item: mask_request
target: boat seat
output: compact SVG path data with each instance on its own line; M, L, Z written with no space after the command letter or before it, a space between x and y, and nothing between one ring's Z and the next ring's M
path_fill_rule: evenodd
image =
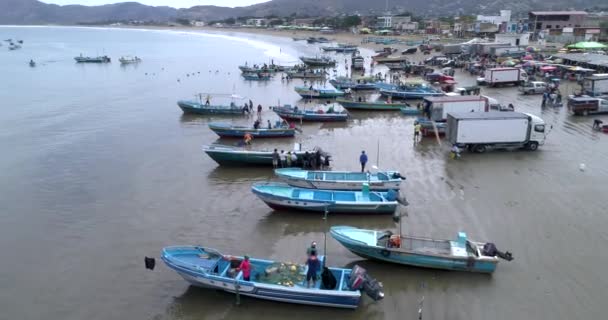
M356 198L354 193L335 193L334 201L356 201Z
M331 192L323 191L314 191L314 200L326 200L331 201L332 199L332 194Z

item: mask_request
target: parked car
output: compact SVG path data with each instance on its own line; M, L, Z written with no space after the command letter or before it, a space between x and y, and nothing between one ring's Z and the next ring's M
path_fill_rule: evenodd
M547 89L547 83L540 81L530 81L523 84L523 85L519 87L519 91L520 91L524 94L537 94L544 93Z
M449 59L445 56L434 56L424 60L424 63L427 64L436 65L440 65L448 61Z

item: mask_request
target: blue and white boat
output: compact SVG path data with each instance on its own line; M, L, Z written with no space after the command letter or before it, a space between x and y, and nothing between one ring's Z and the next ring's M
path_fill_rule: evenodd
M348 89L356 91L367 90L376 90L377 88L375 82L377 79L373 77L369 77L359 78L354 79L347 77L338 77L329 81L333 86L340 90L344 90Z
M209 123L208 125L211 130L221 137L244 138L245 134L250 134L254 138L270 138L293 137L295 134L295 128L282 127L267 129L269 128L262 128L256 129L252 127L239 126L235 126L228 123Z
M402 85L397 85L385 84L381 85L377 84L380 90L380 94L387 97L397 98L404 99L421 99L426 97L435 96L442 96L446 94L442 91L433 87L426 83L418 81L412 81L406 83Z
M311 86L309 87L303 86L299 86L294 88L297 93L304 98L313 99L311 98L329 99L344 96L345 92L338 90L334 88L316 88Z
M173 246L163 248L161 258L166 265L177 273L193 286L224 291L237 294L256 298L290 303L329 307L348 308L357 308L361 299L361 291L365 287L365 292L376 301L382 299L384 295L381 284L367 275L364 269L356 266L352 269L334 268L326 268L317 274L321 281L317 281L316 286L308 288L305 282L306 270L304 266L259 259L250 259L251 270L250 281L244 280L242 271L237 272L235 268L239 265L244 257L226 256L213 249L196 246ZM323 257L319 257L323 266Z
M241 99L243 98L235 95L228 95L231 99L230 104L218 104L214 102L211 102L212 96L207 94L203 102L203 94L195 94L196 100L181 100L177 102L178 105L183 112L190 114L213 115L242 115L249 111L244 108L245 107L237 106L234 100L237 99Z
M470 241L464 232L459 232L457 240L440 240L396 235L389 231L366 230L348 226L333 226L330 230L331 236L353 253L365 258L418 267L486 273L494 272L500 258L509 261L513 259L511 253L498 251L493 243L483 243Z
M363 191L339 191L297 188L284 183L272 183L257 183L252 186L252 192L256 195L270 207L276 210L295 210L321 212L350 213L381 214L390 214L394 213L398 205L397 199L398 193L393 190L386 192L382 192L370 191L367 183L362 183Z
M371 173L343 171L309 171L298 168L285 168L281 169L276 169L275 172L279 179L292 186L302 188L336 190L361 190L363 183L367 183L370 190L378 191L395 190L399 190L401 182L404 178L396 171L386 171Z

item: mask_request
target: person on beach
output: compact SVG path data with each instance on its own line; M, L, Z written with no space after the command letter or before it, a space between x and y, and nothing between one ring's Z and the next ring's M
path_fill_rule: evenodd
M281 150L281 154L280 152L279 156L281 168L285 168L286 166L286 155L284 151L285 150Z
M267 120L267 129L270 129L268 130L272 129L272 126L270 120Z
M362 151L360 157L361 171L362 172L366 171L365 170L366 163L368 162L368 158L364 151Z
M414 142L418 142L420 138L421 126L421 125L417 120L414 124Z
M258 119L260 119L261 121L262 107L260 103L257 107L257 111Z
M291 151L288 151L286 157L286 167L292 167L292 159L291 155L292 157Z

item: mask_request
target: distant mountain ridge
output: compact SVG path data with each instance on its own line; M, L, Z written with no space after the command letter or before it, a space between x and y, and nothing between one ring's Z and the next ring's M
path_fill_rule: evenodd
M209 21L241 16L253 16L260 17L272 15L287 16L295 13L300 16L329 16L344 13L357 13L366 14L371 12L382 13L385 9L385 0L275 0L245 7L196 6L188 9L177 9L165 6L159 7L143 5L136 2L127 2L98 6L68 5L63 6L48 4L35 0L0 0L0 24L70 24L133 20L163 22L172 21L178 18ZM389 9L409 11L417 14L430 16L485 13L496 14L502 9L509 9L515 12L524 12L532 10L553 10L582 9L598 6L606 6L605 0L557 0L550 2L535 0L525 0L506 3L504 1L492 0L390 0Z

